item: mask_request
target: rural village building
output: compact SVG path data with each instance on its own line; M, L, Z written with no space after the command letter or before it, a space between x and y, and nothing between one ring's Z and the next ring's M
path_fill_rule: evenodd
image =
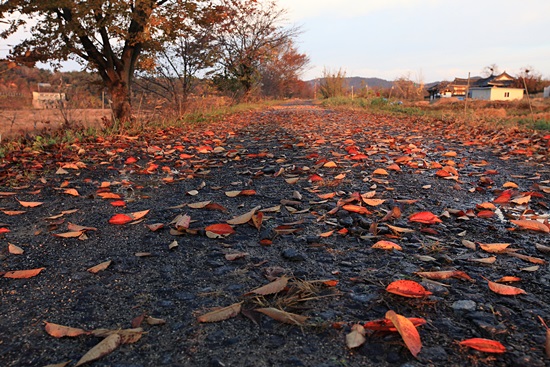
M66 100L66 94L59 92L51 92L52 86L48 83L38 83L38 92L32 92L33 97L32 102L33 108L38 109L46 109L59 108L62 103ZM42 91L41 89L46 89L46 91Z
M512 87L516 79L505 72L499 75L492 75L486 78L476 77L470 78L468 89L468 79L460 78L456 78L451 82L442 82L428 89L430 99L455 97L463 100L468 92L468 98L482 100L497 100L502 101L523 99L524 88L518 88Z

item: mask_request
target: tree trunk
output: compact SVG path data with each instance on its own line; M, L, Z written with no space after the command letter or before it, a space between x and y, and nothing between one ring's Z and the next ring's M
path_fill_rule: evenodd
M121 122L128 122L132 120L132 112L130 100L130 91L127 83L118 80L108 84L108 88L111 95L112 102L112 106L111 106L113 113L115 119Z

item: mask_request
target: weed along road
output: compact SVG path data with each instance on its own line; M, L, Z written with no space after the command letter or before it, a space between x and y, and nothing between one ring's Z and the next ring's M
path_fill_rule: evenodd
M548 136L539 132L482 125L444 122L434 119L302 106L282 106L226 116L221 121L187 128L153 128L138 135L99 136L6 152L0 163L0 233L2 244L0 278L0 364L4 366L71 366L86 364L97 366L427 366L546 366L550 316L548 257L550 253Z

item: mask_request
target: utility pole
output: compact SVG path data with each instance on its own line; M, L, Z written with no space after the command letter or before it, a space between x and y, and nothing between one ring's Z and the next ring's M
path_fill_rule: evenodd
M525 80L529 72L529 71L527 68L525 71L525 75L522 77L524 86L528 101L530 109L532 121L534 125L535 123L534 115L530 99L530 97L526 83L526 80Z

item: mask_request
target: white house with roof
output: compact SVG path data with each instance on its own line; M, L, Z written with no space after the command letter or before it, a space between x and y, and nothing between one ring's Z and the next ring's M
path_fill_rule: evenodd
M515 79L504 71L501 75L492 75L487 78L483 78L478 80L469 87L468 92L468 97L472 99L505 101L510 100L519 100L523 98L524 92L524 88L517 88L513 87Z

